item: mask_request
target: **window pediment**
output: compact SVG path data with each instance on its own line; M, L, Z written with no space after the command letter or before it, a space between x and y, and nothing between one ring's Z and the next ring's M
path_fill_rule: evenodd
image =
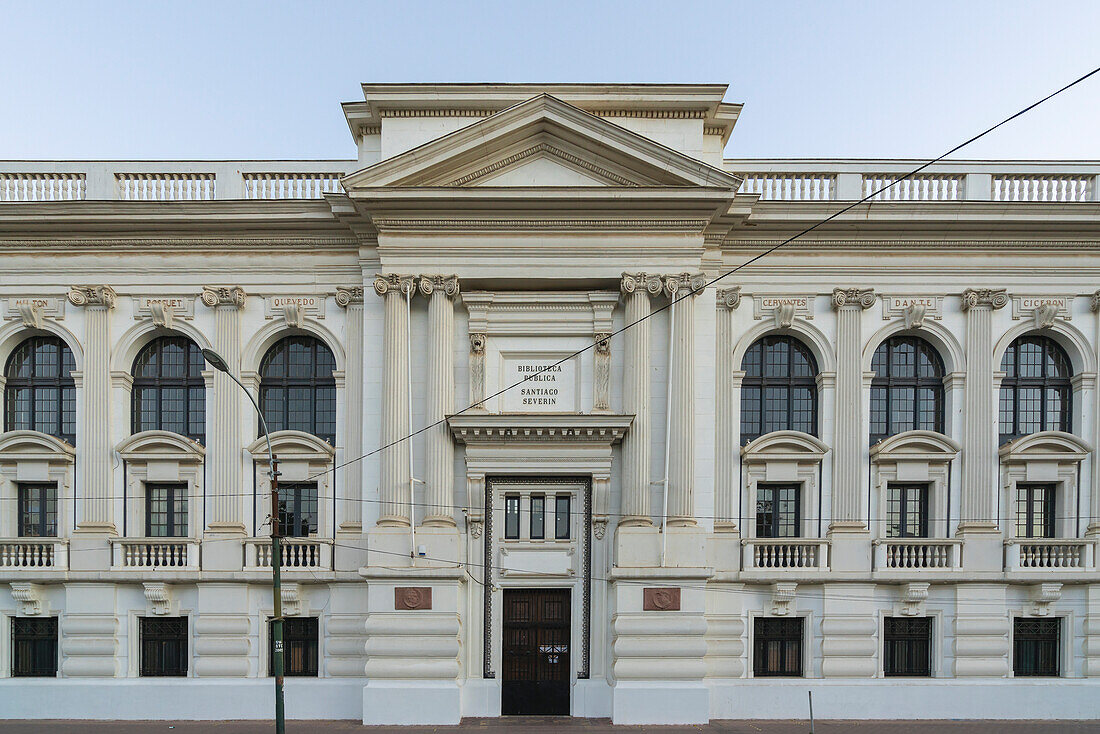
M741 449L745 461L773 461L784 460L805 462L810 461L819 462L830 449L819 439L809 434L798 431L776 431L756 438Z
M1075 435L1060 431L1044 431L1017 438L1003 445L998 452L1003 463L1035 461L1081 462L1091 451L1091 447Z
M911 430L890 436L874 444L870 450L871 460L878 463L917 460L946 462L956 457L961 449L960 445L948 436L934 431L922 430Z
M126 461L152 461L161 460L201 462L205 455L204 447L191 439L176 433L160 430L149 430L134 434L120 442L116 448Z
M24 430L14 430L0 434L0 462L6 462L23 460L30 461L73 462L75 458L75 448L66 441L38 431Z
M324 460L331 460L335 454L335 448L325 441L311 434L296 430L273 431L270 435L272 450L280 461L297 459ZM267 439L261 435L246 448L254 458L265 461L268 457L268 448Z

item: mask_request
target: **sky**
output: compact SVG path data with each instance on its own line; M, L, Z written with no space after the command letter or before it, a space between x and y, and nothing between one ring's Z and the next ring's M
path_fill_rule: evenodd
M746 105L725 153L729 157L933 157L1100 65L1100 2L986 0L845 2L749 2L512 0L508 2L325 1L47 2L0 0L0 159L272 159L354 158L356 152L338 103L362 99L361 82L700 82L729 84L726 100ZM958 154L955 158L1100 159L1100 81L1100 74Z

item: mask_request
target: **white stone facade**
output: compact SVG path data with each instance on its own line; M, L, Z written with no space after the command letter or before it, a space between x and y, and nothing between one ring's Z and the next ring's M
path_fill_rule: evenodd
M359 157L339 162L154 163L0 162L0 365L33 335L60 337L75 359L75 442L5 423L0 446L0 707L9 718L265 718L272 712L266 623L272 612L266 446L249 399L226 377L204 366L205 430L201 442L164 430L133 431L134 360L155 337L179 336L220 353L254 393L269 349L287 335L313 336L330 350L335 366L335 441L293 429L272 433L284 482L316 483L316 524L284 557L283 613L317 619L316 676L287 678L288 718L353 718L369 723L442 723L502 713L503 605L510 589L568 589L569 714L632 723L692 723L718 718L801 718L809 689L823 718L1092 718L1100 688L1100 490L1097 364L1100 347L1100 163L943 163L725 278L715 279L912 168L906 161L763 161L722 159L740 109L715 85L364 85L364 100L343 105ZM870 441L875 349L895 335L920 336L942 359L942 431L911 430ZM746 354L759 338L793 336L816 362L813 431L776 430L741 436ZM1064 350L1072 375L1066 424L1000 442L997 411L1003 354L1023 335L1047 337ZM187 618L186 680L142 676L141 618ZM886 680L886 619L931 617L930 675ZM757 677L754 629L759 618L803 619L798 677ZM13 628L19 618L58 618L57 677L14 677ZM1060 620L1054 678L1017 675L1015 619ZM775 484L796 487L798 537L758 537L758 491ZM149 484L186 487L186 528L171 540L147 538ZM888 538L888 494L897 483L926 487L924 538ZM56 538L22 537L21 494L28 483L57 485ZM1018 538L1019 489L1050 486L1052 538ZM544 539L528 531L543 501Z

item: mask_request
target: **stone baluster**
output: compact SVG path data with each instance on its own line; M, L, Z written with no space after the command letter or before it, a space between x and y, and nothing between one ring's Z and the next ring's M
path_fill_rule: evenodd
M78 430L80 447L77 453L77 530L94 533L114 533L111 498L112 462L109 428L111 424L110 339L110 311L115 305L118 295L108 286L80 286L72 288L67 297L71 304L85 308L84 362L81 383L84 402Z
M672 527L695 526L694 487L695 432L694 385L695 319L694 296L707 285L704 274L682 273L664 277L665 291L673 301L671 319L674 336L671 353L670 378L672 382L669 429L671 438L669 445L668 495L667 524Z
M454 412L454 300L459 292L459 282L456 276L429 275L419 277L419 289L428 299L428 362L426 396L426 423L431 426L425 433L426 464L425 469L425 494L427 507L424 524L430 526L454 527L454 446L444 418Z
M243 487L239 454L241 437L241 401L244 397L230 377L218 371L213 371L209 402L212 408L207 449L207 465L210 471L209 489L212 499L208 530L215 533L244 534L245 528L241 512ZM246 293L239 287L216 287L204 286L200 299L204 305L214 310L215 324L214 347L235 375L240 375L240 313L246 302Z
M363 454L363 416L362 412L364 369L364 290L361 285L348 288L338 287L335 298L335 303L346 310L346 374L345 378L346 422L344 429L345 461L351 461ZM353 532L361 531L362 464L357 462L350 465L344 475L341 490L342 497L337 499L337 515L338 529Z
M846 288L833 290L832 303L837 313L837 363L836 414L833 465L832 521L830 528L866 529L861 509L861 452L866 439L862 419L861 320L862 312L874 304L875 296L872 289Z
M623 387L623 409L626 414L635 416L630 428L623 439L623 484L620 526L651 526L650 495L650 326L647 319L651 312L650 298L660 293L662 289L661 279L657 276L640 273L623 273L621 287L625 303L625 325L639 324L623 331L624 364Z
M384 301L381 432L380 483L381 512L378 526L407 526L410 522L412 508L408 503L411 480L409 462L410 443L405 438L409 432L408 399L408 372L407 341L409 337L409 325L406 298L411 296L414 286L413 276L386 274L377 276L374 282L374 290Z
M734 459L738 450L735 438L735 423L740 417L733 412L736 400L733 372L735 366L731 364L733 347L733 312L740 305L742 288L738 287L717 290L717 392L716 397L715 518L714 525L716 530L736 533L737 527L735 504L738 488L738 476Z

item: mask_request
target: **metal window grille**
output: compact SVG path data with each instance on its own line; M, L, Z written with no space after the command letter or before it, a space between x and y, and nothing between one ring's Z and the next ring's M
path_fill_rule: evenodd
M801 484L757 484L756 535L761 538L800 537L800 504Z
M333 373L336 368L335 359L330 349L316 338L305 336L289 336L279 341L268 350L260 367L260 406L271 432L282 430L299 430L316 436L335 446L336 438L336 385Z
M187 495L188 485L184 483L146 483L146 532L149 537L188 537L187 507Z
M316 482L280 482L278 489L280 530L285 537L307 537L318 532L318 490Z
M767 433L780 430L796 430L817 436L817 364L807 347L791 336L765 336L749 347L743 359L742 368L745 372L741 390L741 440L743 444Z
M889 676L931 676L932 628L932 617L887 617L884 621L884 675Z
M923 538L928 537L928 500L929 488L927 483L909 484L889 483L887 490L887 521L886 536L898 538L913 537Z
M145 676L161 677L176 676L186 676L188 671L188 650L187 617L142 617L140 621L140 675Z
M1061 619L1053 619L1017 618L1014 622L1013 637L1013 670L1017 677L1033 676L1040 677L1055 677L1060 675L1059 654Z
M186 436L202 444L205 440L205 381L202 375L205 363L199 348L190 340L184 337L166 336L155 339L144 347L135 360L132 372L134 380L131 394L133 431L164 430Z
M5 430L35 430L64 440L75 446L76 440L76 413L75 382L70 374L75 368L75 360L69 347L56 336L36 336L25 340L14 351L6 364L5 403Z
M875 374L871 386L870 419L870 440L872 444L889 436L911 430L929 430L944 433L944 368L942 359L936 349L924 339L911 336L896 336L879 345L872 358L872 368Z
M1040 484L1025 484L1021 483L1016 485L1017 493L1017 512L1016 535L1021 538L1055 538L1055 485L1050 483Z
M1001 444L1025 435L1047 430L1071 431L1072 397L1072 367L1066 352L1058 343L1046 336L1025 335L1014 340L1006 350L1001 363L1001 369L1005 374L1001 383L999 401L999 428Z
M284 617L283 631L284 645L284 676L318 676L319 622L317 617ZM269 622L269 675L274 675L274 626Z
M754 620L754 639L753 662L754 677L786 676L799 677L803 675L802 653L804 620L800 618L790 618L786 619L759 617Z
M24 537L57 537L57 483L30 483L20 482L18 486L19 518L19 536Z
M12 622L12 654L11 669L13 677L53 677L57 675L58 667L58 621L56 617L31 618L13 617Z

